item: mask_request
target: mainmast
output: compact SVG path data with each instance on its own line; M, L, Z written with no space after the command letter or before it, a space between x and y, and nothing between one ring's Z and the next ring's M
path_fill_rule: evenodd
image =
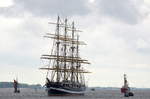
M56 43L57 47L57 53L56 51L57 55L57 59L56 72L57 76L56 77L56 81L59 82L60 81L59 68L60 68L59 65L59 47L60 43L59 38L59 26L60 22L59 24L60 19L58 15L57 24L57 31L56 29L57 41Z
M67 49L66 40L67 42L67 19L65 19L65 28L64 37L65 35L64 40L65 38L64 43L64 80L68 80L66 78L66 61Z
M74 59L73 61L74 55L74 48L75 50L74 43L74 22L72 22L72 40L71 53L72 60L71 63L71 80L72 82L74 78L73 74L74 76Z

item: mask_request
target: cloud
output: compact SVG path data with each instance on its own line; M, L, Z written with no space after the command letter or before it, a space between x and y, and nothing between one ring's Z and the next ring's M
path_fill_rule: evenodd
M44 44L43 44L42 37L44 34L44 32L48 32L48 26L49 25L45 26L41 23L47 24L47 20L36 18L29 17L27 18L4 18L0 17L1 22L0 24L1 28L0 31L2 34L1 33L0 46L0 59L2 60L0 64L6 64L12 66L10 65L23 66L32 66L36 67L39 65L35 65L37 61L38 62L40 59L40 55L42 54L41 49L46 45ZM39 44L44 45L42 47L38 45ZM33 64L34 62L35 64ZM4 65L0 65L2 66Z
M117 20L119 20L126 23L130 24L134 24L138 23L138 20L139 22L141 18L141 14L140 10L143 5L144 5L142 1L143 0L97 0L95 3L98 9L99 13L99 14L103 14L105 16L111 17Z
M19 16L32 15L38 17L36 16L49 17L55 15L70 16L81 15L86 15L94 13L99 13L99 16L105 16L130 24L136 24L145 18L142 18L148 15L150 11L148 6L141 0L99 0L90 1L84 0L14 0L13 3L13 5L8 7L1 7L0 9L1 15L4 15L9 17L12 16Z
M100 67L101 68L112 68L110 67L117 68L128 68L128 69L132 68L132 70L136 68L135 65L138 64L150 64L149 60L150 56L149 50L150 46L148 45L149 43L149 39L150 33L149 35L150 30L148 26L149 26L150 20L150 16L149 18L145 18L143 22L132 25L124 23L124 22L113 20L112 18L108 17L100 17L96 16L94 20L92 16L88 16L87 19L92 19L92 20L86 20L86 18L82 21L79 22L87 21L84 23L80 23L85 25L84 29L84 33L80 33L83 39L81 40L86 40L88 45L85 49L81 49L82 54L87 57L88 55L88 58L95 67L96 68ZM147 68L142 67L142 65L140 65L143 69L141 70L142 72L147 71Z
M27 13L30 14L34 15L35 16L48 16L55 15L59 14L65 16L80 15L84 15L90 12L89 11L89 10L86 4L86 0L14 0L14 5L10 6L11 7L6 7L0 8L0 12L5 15L10 16L21 16Z

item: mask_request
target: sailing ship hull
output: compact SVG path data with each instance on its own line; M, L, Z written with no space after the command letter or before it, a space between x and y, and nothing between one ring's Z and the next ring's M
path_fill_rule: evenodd
M70 87L66 86L68 87L58 84L54 84L56 85L47 86L47 90L48 96L53 96L57 95L55 96L60 95L84 95L86 87L75 87L77 88L73 87Z
M59 95L57 96L62 95L84 95L84 92L86 91L77 91L71 90L60 88L49 88L48 91L48 96L55 96Z

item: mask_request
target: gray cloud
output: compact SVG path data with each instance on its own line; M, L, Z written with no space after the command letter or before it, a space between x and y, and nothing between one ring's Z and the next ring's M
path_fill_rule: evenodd
M59 14L64 16L79 15L84 15L88 13L89 11L89 10L86 4L85 0L14 0L14 5L13 5L10 7L0 8L0 12L5 15L10 16L8 15L13 16L11 15L16 16L24 15L25 13L29 13L34 15L37 16L46 16L55 15Z
M62 16L69 16L82 15L86 15L90 13L90 12L94 12L98 11L100 17L103 16L111 17L112 18L130 24L137 24L142 19L143 15L144 14L148 12L143 12L142 7L144 5L142 1L141 3L142 0L101 0L95 0L94 4L88 2L88 0L14 0L14 5L7 7L0 8L0 13L6 16L24 16L30 14L37 17L38 16L44 16L48 17L54 15L56 16L58 14Z
M137 1L131 0L97 0L96 3L97 6L99 10L100 14L101 14L112 17L118 20L118 19L124 22L131 24L136 24L138 21L140 17L139 6L140 8L139 4L140 3L138 2L142 0L136 0Z

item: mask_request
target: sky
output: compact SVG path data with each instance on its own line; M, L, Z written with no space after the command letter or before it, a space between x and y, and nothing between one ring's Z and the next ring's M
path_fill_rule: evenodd
M48 22L55 22L58 14L62 19L68 18L70 22L71 20L75 22L77 28L81 29L83 32L80 33L80 39L86 42L88 46L83 46L80 50L81 56L89 60L92 64L84 66L86 69L92 72L92 73L86 75L86 81L88 86L111 87L121 87L123 84L123 74L126 73L131 87L146 88L150 88L150 77L148 77L150 74L150 31L149 25L150 23L150 0L0 0L0 67L0 81L13 81L14 78L18 78L19 82L33 84L38 84L36 83L45 84L46 71L38 70L43 64L39 57L43 54L47 54L50 50L52 41L44 38L43 37L45 33L54 31L53 26L48 24Z

